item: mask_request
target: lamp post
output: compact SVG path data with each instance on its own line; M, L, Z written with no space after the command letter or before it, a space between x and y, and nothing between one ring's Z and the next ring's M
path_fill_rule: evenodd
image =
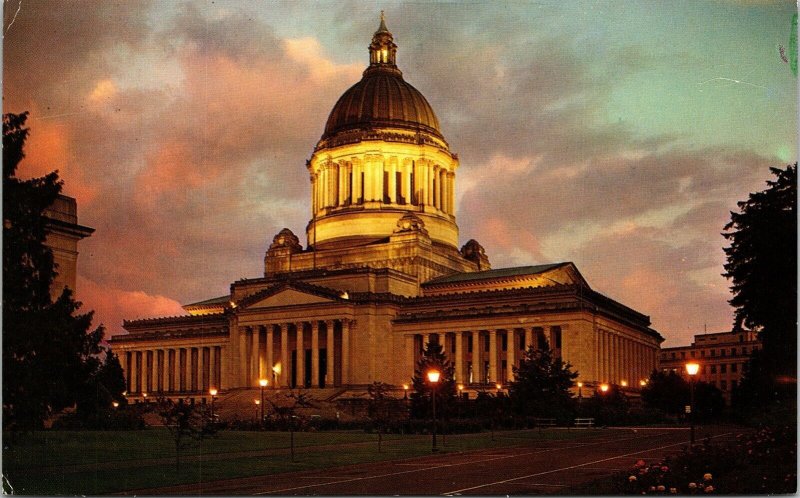
M268 380L262 377L259 381L261 397L260 404L260 425L263 425L264 417L264 390L268 384Z
M218 392L219 391L215 388L213 387L209 389L209 393L211 397L211 407L210 412L212 421L213 423L214 417L214 404L216 396Z
M403 384L404 396L404 400L406 400L408 399L408 395L409 385L407 384Z
M437 430L436 407L436 400L437 388L440 376L440 372L436 369L428 371L427 376L432 388L432 412L433 420L432 443L432 452L438 452L437 443Z
M605 394L609 389L609 384L605 383L602 383L599 387L601 394Z
M254 399L254 403L256 407L256 415L254 416L258 417L259 409L261 404L260 400L256 399L255 401Z
M578 393L578 400L579 404L581 403L582 399L582 391L583 383L579 381L578 383L577 381Z
M699 371L700 365L694 362L690 362L685 364L686 371L690 378L690 418L690 444L693 446L695 442L695 431L694 422L695 418L694 395L694 379Z
M459 420L461 417L463 399L463 395L464 385L459 383L458 388L459 393L458 402L458 414Z

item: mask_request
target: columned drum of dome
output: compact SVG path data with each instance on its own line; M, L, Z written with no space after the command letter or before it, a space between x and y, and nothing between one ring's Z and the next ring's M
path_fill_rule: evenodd
M365 70L361 80L343 94L332 109L323 134L307 164L312 188L312 218L307 227L308 244L315 248L367 243L388 237L393 233L400 218L410 211L422 219L432 241L456 248L458 241L458 230L455 220L455 175L459 159L452 153L440 130L438 119L425 97L404 79L396 64L396 46L382 16L381 23L369 47L370 64Z

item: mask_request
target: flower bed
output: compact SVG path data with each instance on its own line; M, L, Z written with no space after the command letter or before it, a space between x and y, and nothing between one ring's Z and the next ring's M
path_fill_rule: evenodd
M750 434L738 434L736 442L718 445L712 444L707 440L691 448L685 448L681 454L667 458L661 462L648 464L640 459L630 471L619 474L613 478L612 493L617 494L674 494L679 495L702 494L743 494L794 493L796 489L796 433L794 427L783 427L778 429L766 428Z

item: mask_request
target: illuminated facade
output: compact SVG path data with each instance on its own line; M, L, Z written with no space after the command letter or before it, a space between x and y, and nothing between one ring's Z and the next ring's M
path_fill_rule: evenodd
M439 342L455 365L456 380L470 388L509 381L525 348L550 346L580 373L580 380L588 387L600 382L637 385L656 365L661 336L650 328L649 318L592 290L572 262L493 270L481 244L471 239L459 249L454 202L458 161L441 132L438 119L424 96L404 79L396 64L396 45L383 20L369 47L370 62L361 80L343 94L331 111L323 134L306 164L311 186L311 217L306 229L307 247L287 228L275 235L265 254L263 277L232 282L228 295L185 306L186 316L123 322L128 334L114 337L112 343L124 366L130 394L135 397L144 392L177 395L206 392L209 387L231 390L257 387L259 379L267 379L271 387L337 388L343 391L363 389L376 380L399 387L409 381L426 342Z

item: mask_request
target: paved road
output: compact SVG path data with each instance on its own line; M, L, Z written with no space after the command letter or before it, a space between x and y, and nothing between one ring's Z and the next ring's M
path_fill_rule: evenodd
M504 495L545 494L564 492L570 487L630 468L639 459L650 461L678 451L689 442L689 432L682 429L619 429L611 431L596 439L572 441L533 441L517 447L487 449L460 453L440 454L405 460L363 464L327 469L218 481L186 486L178 486L148 490L137 490L134 494L251 495ZM735 437L735 431L721 427L701 429L697 437L709 435L717 441Z

